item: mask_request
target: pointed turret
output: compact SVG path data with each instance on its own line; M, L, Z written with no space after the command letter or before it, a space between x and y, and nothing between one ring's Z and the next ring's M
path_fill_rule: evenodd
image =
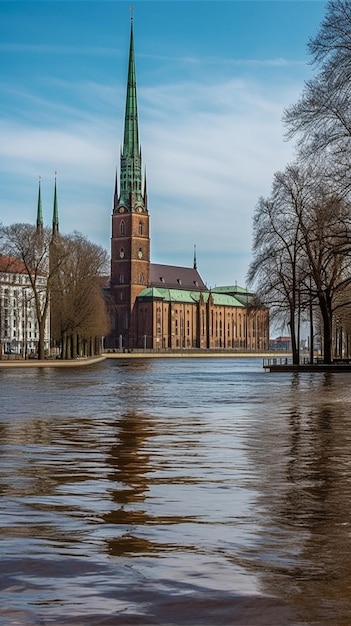
M121 156L120 175L120 196L118 199L118 207L124 207L128 212L141 211L146 211L142 194L142 162L139 141L137 101L135 63L133 25L133 20L131 20L130 43L129 54L127 88L125 112L124 127L124 138Z
M37 232L40 234L44 233L43 232L43 217L42 210L41 189L41 178L39 175L38 201L37 208L37 217L36 224Z
M143 199L146 212L147 210L148 201L147 196L147 184L146 173L146 169L145 167L144 176L144 182Z
M55 173L54 194L53 214L52 229L52 237L54 238L59 232L59 228L58 207L57 192L57 188L56 171Z
M123 154L125 157L129 156L134 157L139 155L140 151L138 132L137 100L136 85L135 59L134 50L133 21L131 21L130 43L128 71L128 77L126 98L125 119L124 131Z
M114 194L113 201L113 207L115 211L118 206L118 201L119 203L118 194L118 184L117 171L116 169L115 180Z

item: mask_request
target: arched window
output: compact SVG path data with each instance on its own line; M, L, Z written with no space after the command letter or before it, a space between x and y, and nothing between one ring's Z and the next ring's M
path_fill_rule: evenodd
M141 273L139 275L139 284L144 284L145 280L144 282L144 275L145 274Z
M126 229L125 222L123 219L120 223L120 235L125 235Z
M142 235L143 233L143 225L141 221L139 223L138 231L139 235Z
M124 275L122 272L119 276L119 280L120 284L124 284Z

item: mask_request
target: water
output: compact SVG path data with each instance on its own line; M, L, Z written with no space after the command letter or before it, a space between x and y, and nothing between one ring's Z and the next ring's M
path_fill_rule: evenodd
M350 626L351 620L351 539L350 498L351 474L351 395L349 374L264 374L261 359L186 359L132 360L108 360L93 367L62 369L0 370L0 624L5 626L41 624L122 625L126 624L279 626L292 625Z

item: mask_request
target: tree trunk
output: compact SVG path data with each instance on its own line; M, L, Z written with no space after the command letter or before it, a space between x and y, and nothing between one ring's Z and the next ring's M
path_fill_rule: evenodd
M323 334L324 352L323 359L325 364L332 364L332 342L333 338L332 331L332 315L330 302L328 300L327 296L322 295L319 300L321 312L323 323Z
M73 333L71 342L72 346L71 357L72 359L76 359L77 357L77 334L75 333Z
M294 312L291 308L290 313L290 319L289 323L291 338L292 354L293 364L298 366L299 362L299 352L296 335L295 320Z
M310 363L313 364L314 358L314 328L313 313L312 302L310 302L310 352Z
M41 321L38 320L39 337L38 346L38 359L42 361L45 357L45 318L43 319L42 317Z

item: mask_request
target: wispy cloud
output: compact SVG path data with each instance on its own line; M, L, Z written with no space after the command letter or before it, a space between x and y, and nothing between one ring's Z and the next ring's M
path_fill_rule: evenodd
M60 44L28 44L19 42L15 43L8 42L6 43L0 43L0 51L5 52L25 54L46 54L90 56L94 55L105 56L116 56L116 54L119 50L113 47L89 46Z
M294 88L268 90L259 83L237 79L208 85L198 82L160 85L139 90L140 133L144 163L147 170L153 258L159 262L191 265L193 244L197 244L200 270L205 280L212 285L222 282L245 281L251 246L251 218L258 196L268 194L274 170L283 168L292 155L292 146L283 142L281 120L284 107L291 102ZM111 85L84 85L70 87L76 89L77 105L42 100L38 102L32 93L27 94L36 110L34 124L30 114L19 122L14 119L3 119L1 123L0 165L3 179L14 186L13 197L17 213L16 221L28 221L33 218L35 203L35 182L39 173L48 182L47 203L51 208L51 197L53 170L59 171L60 222L63 231L80 230L90 238L109 248L113 180L122 134L124 94L115 108L116 97ZM96 106L81 108L81 101L88 92L105 105L101 111ZM46 111L44 125L40 120L40 110ZM33 198L30 207L27 199L30 188Z

